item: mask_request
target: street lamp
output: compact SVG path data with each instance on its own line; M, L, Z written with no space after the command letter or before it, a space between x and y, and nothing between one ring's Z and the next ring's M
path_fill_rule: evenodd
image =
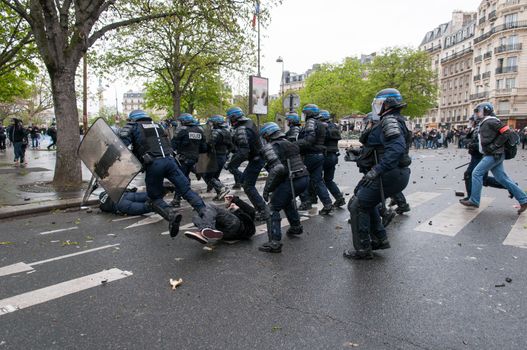
M281 63L282 64L282 68L281 85L281 96L283 96L285 92L284 91L284 61L282 57L280 55L276 60L277 63Z

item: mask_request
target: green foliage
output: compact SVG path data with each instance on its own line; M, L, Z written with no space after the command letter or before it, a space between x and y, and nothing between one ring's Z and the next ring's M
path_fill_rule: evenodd
M432 107L436 104L438 88L434 82L435 74L431 69L430 58L426 52L414 50L410 48L391 48L386 50L380 55L376 57L368 68L368 86L367 91L370 99L365 99L363 103L370 103L376 92L385 88L395 88L399 90L408 106L404 111L404 114L411 117L421 117Z

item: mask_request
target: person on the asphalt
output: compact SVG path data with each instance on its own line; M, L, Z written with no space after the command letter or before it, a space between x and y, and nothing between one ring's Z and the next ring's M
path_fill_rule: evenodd
M28 131L23 125L22 121L16 118L12 118L12 123L7 129L7 136L13 145L14 149L14 166L18 167L19 166L24 167L28 164L25 161L25 154L28 143Z
M381 220L379 209L379 205L382 201L381 186L385 196L390 197L402 192L409 182L410 172L409 166L411 162L408 152L406 136L409 132L404 122L399 118L402 108L406 107L400 92L395 89L384 89L377 93L372 103L373 114L380 116L380 121L360 137L366 140L361 140L366 150L363 154L360 165L366 173L359 183L355 191L355 195L350 201L348 205L350 212L353 242L354 250L344 250L344 257L351 259L373 259L373 250L391 248Z
M179 231L179 225L182 217L177 210L164 201L165 190L163 186L163 179L167 179L175 186L175 190L199 213L205 208L205 204L199 195L191 190L189 181L180 169L174 157L170 142L164 128L160 124L156 123L142 110L134 110L129 115L127 124L119 132L119 136L126 145L131 145L133 154L140 160L145 171L145 182L148 196L151 200L152 209L169 222L169 230L171 237L175 237Z
M150 201L146 192L137 192L136 189L130 189L125 192L117 204L111 199L106 191L101 192L99 196L99 207L101 211L121 215L137 216L149 213L153 211Z
M201 215L195 214L192 221L198 230L190 230L183 233L188 238L193 239L203 244L207 244L211 240L216 240L220 239L229 240L242 240L251 238L256 232L255 223L255 209L250 205L234 195L227 195L224 197L226 204L226 209L216 205L208 204Z
M505 159L505 144L508 140L511 132L509 126L500 121L495 115L493 105L487 101L478 105L474 111L479 120L479 150L484 156L475 168L472 174L471 196L467 199L461 199L460 203L465 206L470 207L480 207L481 192L483 185L483 178L485 174L491 171L497 181L511 192L520 205L520 207L517 212L519 215L527 209L527 195L505 172L503 162Z

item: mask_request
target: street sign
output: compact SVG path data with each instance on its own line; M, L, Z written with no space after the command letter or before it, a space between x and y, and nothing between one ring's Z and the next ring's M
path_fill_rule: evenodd
M300 99L299 95L295 94L289 94L283 97L283 108L288 111L292 111L296 108L300 107Z

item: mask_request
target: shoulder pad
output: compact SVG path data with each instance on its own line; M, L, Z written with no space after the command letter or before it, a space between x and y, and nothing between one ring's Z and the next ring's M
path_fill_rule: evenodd
M273 146L273 144L269 143L264 146L263 153L266 164L267 163L271 165L272 164L279 160L279 158Z
M396 118L392 116L387 116L381 119L383 133L386 138L390 138L395 137L401 134L401 132L399 124Z
M235 129L235 133L234 136L238 145L239 146L243 145L243 146L247 145L248 146L249 144L246 127L244 126L239 126L239 127Z
M132 133L132 131L136 123L127 123L126 125L119 130L119 136L123 138L129 138Z

